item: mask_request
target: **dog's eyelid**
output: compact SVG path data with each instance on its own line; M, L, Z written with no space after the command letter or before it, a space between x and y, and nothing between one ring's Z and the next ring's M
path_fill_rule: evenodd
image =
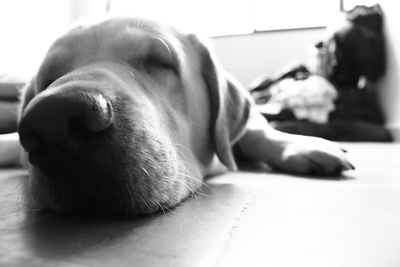
M172 70L178 74L178 64L177 57L175 54L175 52L168 43L167 41L160 37L151 37L147 40L149 49L148 49L146 54L144 58L144 63L152 67L159 67Z
M175 65L176 66L173 60L168 59L158 55L148 55L145 60L145 63L154 66L156 66L168 68L175 69Z
M147 68L149 69L168 70L172 71L176 74L178 75L179 74L179 70L177 62L172 58L170 57L166 58L165 56L155 53L156 54L148 54L142 61L142 65Z

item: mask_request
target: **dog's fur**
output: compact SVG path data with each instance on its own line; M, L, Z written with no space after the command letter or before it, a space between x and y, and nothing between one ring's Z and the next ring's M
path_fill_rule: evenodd
M135 18L115 18L94 25L77 27L58 39L49 50L37 75L22 92L19 131L20 141L29 155L29 194L41 207L62 212L74 212L89 211L135 215L152 213L175 205L202 186L203 178L221 171L222 167L232 170L237 169L232 147L243 157L255 161L263 161L280 170L303 174L314 173L325 175L334 175L353 168L337 145L323 139L285 134L272 129L264 118L255 110L247 92L222 69L212 52L196 35L182 33L172 28L147 20Z

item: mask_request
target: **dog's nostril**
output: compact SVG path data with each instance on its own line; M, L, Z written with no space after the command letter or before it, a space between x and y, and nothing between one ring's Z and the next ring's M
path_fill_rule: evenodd
M28 132L20 135L20 138L21 144L24 148L26 152L28 152L29 161L33 164L37 163L39 159L43 157L46 153L46 145L43 139L38 133L34 132Z

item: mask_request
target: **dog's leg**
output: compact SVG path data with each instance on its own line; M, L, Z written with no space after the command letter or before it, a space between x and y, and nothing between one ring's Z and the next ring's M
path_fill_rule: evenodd
M311 174L334 175L346 170L354 169L353 165L346 159L344 152L337 144L321 138L289 134L278 131L272 128L261 114L252 108L246 132L242 138L238 141L238 146L241 153L246 157L253 160L265 162L275 168L283 171L301 174Z
M0 167L7 166L21 166L22 164L22 149L20 145L18 133L11 133L9 134L4 134L0 135Z

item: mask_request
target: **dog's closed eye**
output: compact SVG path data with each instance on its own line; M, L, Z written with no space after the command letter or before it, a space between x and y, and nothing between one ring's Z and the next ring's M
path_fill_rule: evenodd
M179 74L178 67L178 62L173 50L170 47L167 42L160 38L155 37L148 40L150 44L149 49L143 63L145 67L151 70L167 70L172 71L176 74Z
M145 59L143 63L144 65L147 69L156 70L167 70L172 71L177 74L178 72L177 68L174 62L172 62L169 60L157 55L150 55Z

